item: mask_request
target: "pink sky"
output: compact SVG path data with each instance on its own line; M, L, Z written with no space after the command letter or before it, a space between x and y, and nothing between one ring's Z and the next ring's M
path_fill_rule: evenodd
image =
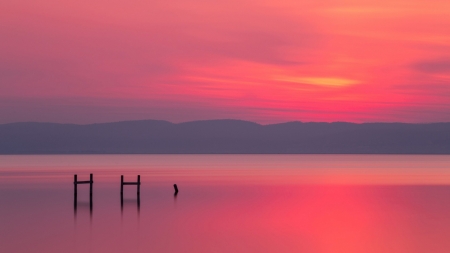
M217 1L191 0L175 1L149 0L15 0L0 2L0 123L23 121L45 121L71 123L86 123L141 119L161 119L176 122L207 119L230 118L269 123L289 121L414 122L435 122L450 121L450 4L447 0L288 0L284 1L238 0Z

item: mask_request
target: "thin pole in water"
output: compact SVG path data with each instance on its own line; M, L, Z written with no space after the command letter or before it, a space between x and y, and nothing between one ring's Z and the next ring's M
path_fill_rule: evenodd
M75 174L74 177L74 207L76 210L77 206L77 174Z
M91 172L90 177L90 204L92 210L92 204L93 188L93 175Z
M123 189L124 177L125 176L121 175L121 187L120 192L121 190L121 195L123 195Z
M138 200L140 197L140 187L141 183L140 179L140 175L138 175L137 178L137 194Z

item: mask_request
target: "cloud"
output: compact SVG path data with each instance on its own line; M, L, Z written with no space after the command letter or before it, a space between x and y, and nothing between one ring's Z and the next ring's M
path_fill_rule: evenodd
M303 84L317 85L321 86L336 87L344 87L357 84L359 83L359 81L350 79L331 77L293 77L282 76L278 77L275 77L275 80L280 81L296 83Z
M448 59L442 59L427 61L423 61L413 64L413 69L428 73L429 73L450 74L450 58Z

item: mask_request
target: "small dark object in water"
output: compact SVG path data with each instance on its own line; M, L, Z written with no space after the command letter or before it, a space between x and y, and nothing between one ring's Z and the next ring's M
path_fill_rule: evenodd
M178 189L177 184L174 184L175 193L173 194L177 195L178 193Z

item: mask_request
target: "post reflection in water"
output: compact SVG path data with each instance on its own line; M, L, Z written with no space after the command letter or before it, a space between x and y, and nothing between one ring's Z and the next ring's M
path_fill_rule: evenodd
M93 213L93 204L92 197L89 203L89 204L85 202L81 202L80 204L76 204L74 207L74 220L77 221L78 209L79 208L83 210L83 209L85 210L89 209L90 222L92 223Z
M125 199L124 201L123 193L121 193L120 203L121 207L121 212L123 215L124 203L125 201L125 204L129 203L131 204L135 202L134 200L130 199ZM140 194L138 194L137 197L136 202L138 214L140 213Z
M93 202L91 197L91 200L89 202L89 209L90 215L92 218L93 208ZM75 203L74 206L74 215L76 219L78 207L78 203ZM87 207L87 203L81 203L80 206L83 207Z
M89 203L85 202L78 203L78 201L75 201L74 204L74 215L75 221L77 218L77 214L79 206L81 207L79 208L85 209L89 208L90 219L92 220L93 212L93 199L91 194L90 198Z

